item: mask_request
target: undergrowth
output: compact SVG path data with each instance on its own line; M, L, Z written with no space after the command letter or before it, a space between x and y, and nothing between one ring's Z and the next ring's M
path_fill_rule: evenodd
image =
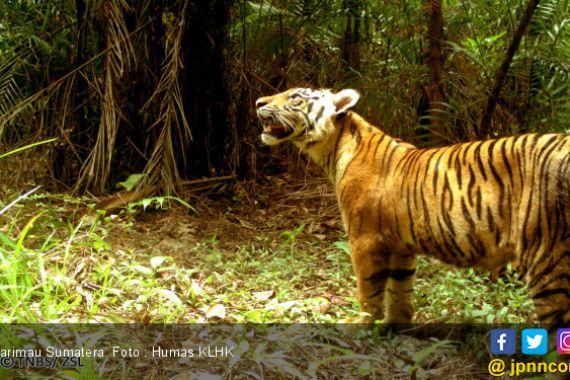
M293 230L259 235L248 243L236 245L230 250L232 236L214 236L165 251L151 233L144 233L137 221L137 210L123 211L118 215L106 216L78 210L85 204L84 200L61 196L34 195L0 217L0 321L7 322L194 322L216 321L239 322L335 322L360 315L347 243L341 240L335 243L315 239L300 225ZM512 272L492 282L488 273L469 269L457 269L420 256L415 290L416 322L466 322L471 323L524 322L532 319L533 306L525 287ZM116 236L127 239L122 245ZM138 244L129 244L129 237Z

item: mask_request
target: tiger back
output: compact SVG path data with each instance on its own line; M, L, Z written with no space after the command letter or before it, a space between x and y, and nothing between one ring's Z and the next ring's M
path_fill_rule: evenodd
M359 96L353 89L334 93L328 90L292 89L283 93L258 99L257 104L259 118L264 127L261 139L270 146L289 140L323 167L334 186L351 249L352 264L357 278L358 295L362 308L375 319L383 319L388 323L409 323L413 315L412 295L417 253L422 253L462 267L480 267L494 271L512 261L527 282L541 322L559 325L570 322L570 172L570 136L563 134L532 134L459 144L440 148L420 149L391 137L369 123L350 109L357 103Z

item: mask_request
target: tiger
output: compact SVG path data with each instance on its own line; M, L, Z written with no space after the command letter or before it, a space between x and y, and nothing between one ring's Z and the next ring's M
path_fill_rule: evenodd
M277 145L288 140L322 167L333 185L351 252L351 261L356 280L359 305L369 319L395 324L410 324L414 315L413 292L417 254L424 254L457 266L496 271L510 263L527 283L539 322L558 326L570 323L570 135L553 133L536 133L430 148L420 148L388 135L353 110L361 95L354 89L344 89L338 92L327 89L293 88L286 91L257 99L255 105L258 119L262 127L261 140L265 145Z

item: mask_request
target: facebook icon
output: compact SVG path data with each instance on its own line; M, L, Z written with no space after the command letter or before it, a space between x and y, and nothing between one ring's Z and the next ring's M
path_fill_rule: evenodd
M516 331L513 329L492 329L490 336L490 350L492 354L497 355L510 355L516 353Z

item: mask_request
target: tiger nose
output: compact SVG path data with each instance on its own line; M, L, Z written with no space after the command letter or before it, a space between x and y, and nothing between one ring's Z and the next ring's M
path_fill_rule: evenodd
M255 104L257 109L258 109L268 104L269 103L262 98L259 99L257 99Z

